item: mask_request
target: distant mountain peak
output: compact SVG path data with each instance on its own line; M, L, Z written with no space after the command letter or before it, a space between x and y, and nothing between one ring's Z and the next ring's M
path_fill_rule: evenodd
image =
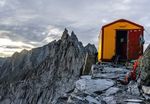
M61 40L64 40L68 38L69 37L68 30L65 28L61 38Z
M74 40L78 41L78 39L75 33L74 32L73 30L71 33L71 38Z

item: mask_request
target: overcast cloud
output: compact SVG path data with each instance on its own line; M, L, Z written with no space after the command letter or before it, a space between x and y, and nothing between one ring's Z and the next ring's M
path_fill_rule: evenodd
M25 48L28 49L44 45L51 41L55 39L59 39L64 28L67 27L69 31L73 30L77 36L85 45L90 42L97 46L98 40L98 35L102 25L113 21L121 18L128 19L132 21L140 24L144 26L147 32L145 34L146 43L150 42L150 6L149 8L150 0L0 0L0 56L8 56L16 51L20 51Z

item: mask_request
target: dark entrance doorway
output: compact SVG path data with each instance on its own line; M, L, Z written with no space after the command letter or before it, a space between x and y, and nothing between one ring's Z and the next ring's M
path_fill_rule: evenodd
M116 30L116 55L119 59L119 61L126 61L127 57L127 37L128 31L126 30Z

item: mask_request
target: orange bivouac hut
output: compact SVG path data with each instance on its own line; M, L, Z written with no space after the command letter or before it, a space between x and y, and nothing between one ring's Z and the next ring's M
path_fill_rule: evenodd
M144 44L143 33L144 29L143 26L140 25L130 21L124 19L120 19L120 20L115 21L109 24L102 26L101 32L99 36L98 54L98 60L101 61L112 61L114 57L118 56L120 60L126 61L131 60L137 59L142 53L143 55L143 42Z

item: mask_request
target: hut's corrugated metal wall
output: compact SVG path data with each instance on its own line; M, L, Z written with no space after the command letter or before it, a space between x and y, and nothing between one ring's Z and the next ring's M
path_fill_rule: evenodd
M101 38L99 38L98 53L98 60L111 60L114 55L115 57L116 52L115 54L116 46L116 30L127 30L138 29L142 29L140 30L144 29L140 26L135 25L127 21L120 21L107 25L103 26L102 29L102 33L100 35L102 36L98 36Z

